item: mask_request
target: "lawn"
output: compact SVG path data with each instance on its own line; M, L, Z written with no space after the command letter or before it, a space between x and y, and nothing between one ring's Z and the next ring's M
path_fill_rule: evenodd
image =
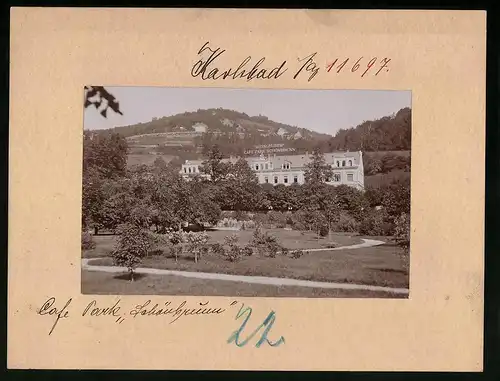
M298 249L327 248L329 245L342 246L357 244L362 242L361 238L355 235L343 233L332 233L330 239L326 237L318 239L316 234L312 232L302 232L293 230L277 229L268 229L264 231L277 236L281 244L291 250ZM96 244L96 249L82 252L84 257L91 258L109 256L116 242L117 236L113 235L99 235L94 237ZM250 242L253 234L253 230L244 230L236 231L224 230L207 231L210 238L209 244L216 243L223 243L226 236L233 234L237 234L239 238L239 244L244 246Z
M194 263L191 253L184 253L177 262L167 251L162 255L151 256L143 260L141 267L147 267L186 271L193 271L239 275L265 276L331 282L338 282L403 288L408 287L409 277L399 248L389 242L383 245L368 248L320 251L316 252L307 252L301 257L296 259L278 254L276 258L260 257L256 254L244 257L238 262L229 262L222 256L210 253L202 257L198 263ZM324 247L330 242L326 239L317 240L311 232L301 236L300 232L281 229L272 233L278 235L283 245L291 249L300 248L313 248ZM112 260L109 256L113 247L116 237L112 236L96 236L97 248L83 253L86 258L109 257L92 261L91 265L113 265ZM352 236L340 233L332 234L331 240L342 246L360 243L362 237ZM224 236L232 233L227 231L210 232L211 242L221 242ZM252 231L239 231L240 243L244 244L250 239ZM388 238L382 238L385 242Z
M406 298L406 295L359 290L342 290L284 286L276 286L224 281L204 280L174 276L154 275L146 275L138 277L135 282L130 282L115 274L89 271L82 271L82 294L121 295L161 295L220 296L259 297L268 297L329 298L339 297L348 298Z

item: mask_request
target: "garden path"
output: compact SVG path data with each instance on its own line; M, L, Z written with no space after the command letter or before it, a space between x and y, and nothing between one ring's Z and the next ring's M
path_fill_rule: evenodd
M138 268L134 271L138 273L160 275L172 275L193 278L223 281L230 281L269 285L278 286L292 286L335 289L376 291L393 293L398 294L408 294L409 290L405 288L396 288L379 286L343 283L321 282L287 278L233 275L217 273L195 272L148 268ZM112 266L93 265L88 262L101 258L82 258L82 270L97 271L112 273L122 273L128 270L124 267ZM364 243L336 248L315 249L303 250L306 251L326 251L364 248L383 244L383 241L367 239L363 239Z

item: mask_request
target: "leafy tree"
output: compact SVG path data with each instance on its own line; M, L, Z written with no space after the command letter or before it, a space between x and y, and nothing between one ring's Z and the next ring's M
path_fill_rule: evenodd
M259 185L258 180L254 172L250 167L245 159L241 158L231 167L228 178L221 183L220 193L222 200L222 209L239 211L246 210L252 211L260 208L263 202L263 196L262 189Z
M305 165L305 170L304 175L306 184L311 185L317 185L323 183L332 177L333 173L332 167L325 162L324 156L320 149L316 148L313 152L312 156L312 160Z
M96 170L102 177L109 178L124 176L126 172L128 146L126 140L118 134L103 135L99 134L85 133L83 145L83 175L85 176L89 170Z
M200 172L209 176L212 183L216 184L220 181L225 179L228 175L230 167L229 164L222 161L223 157L218 145L214 145L208 153L208 158L202 164L200 168Z
M135 270L142 260L155 247L155 240L151 232L137 225L129 224L123 224L120 229L120 235L112 255L115 265L127 267L130 276L130 280L134 282L134 276Z
M382 205L387 211L391 216L395 217L401 215L401 213L410 214L410 197L411 191L409 182L395 182L387 186L382 189L383 194L382 197Z
M188 245L188 250L194 254L195 262L196 264L198 261L198 256L201 255L203 247L208 243L209 237L206 232L190 232L186 234L186 241Z

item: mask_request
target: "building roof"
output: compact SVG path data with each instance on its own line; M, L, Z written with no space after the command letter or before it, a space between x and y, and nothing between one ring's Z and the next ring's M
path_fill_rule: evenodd
M291 168L302 168L309 162L312 160L312 155L308 153L304 154L294 155L265 155L250 157L245 157L245 158L249 164L264 162L271 162L274 168L280 168L283 163L290 163ZM333 152L324 154L325 160L327 164L335 164L335 160L349 159L353 159L353 165L356 166L360 164L361 156L361 151L353 151L351 152ZM188 160L184 163L187 165L201 165L204 160ZM221 160L224 162L228 162L233 164L237 162L239 158L237 157L232 157Z

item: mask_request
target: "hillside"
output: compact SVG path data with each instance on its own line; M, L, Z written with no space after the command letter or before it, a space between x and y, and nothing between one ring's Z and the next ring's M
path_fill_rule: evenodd
M103 134L118 133L127 139L129 147L129 165L151 164L159 154L166 161L174 159L176 165L187 159L200 159L208 148L217 144L224 155L243 155L259 145L279 144L290 152L299 153L310 151L319 146L325 152L349 150L353 151L362 150L365 154L365 174L383 176L393 170L403 170L408 173L410 164L409 152L411 144L411 108L405 108L392 115L374 120L366 121L355 127L339 130L334 136L315 132L310 130L273 121L264 116L250 116L241 112L221 108L200 110L152 119L151 121L99 131Z

